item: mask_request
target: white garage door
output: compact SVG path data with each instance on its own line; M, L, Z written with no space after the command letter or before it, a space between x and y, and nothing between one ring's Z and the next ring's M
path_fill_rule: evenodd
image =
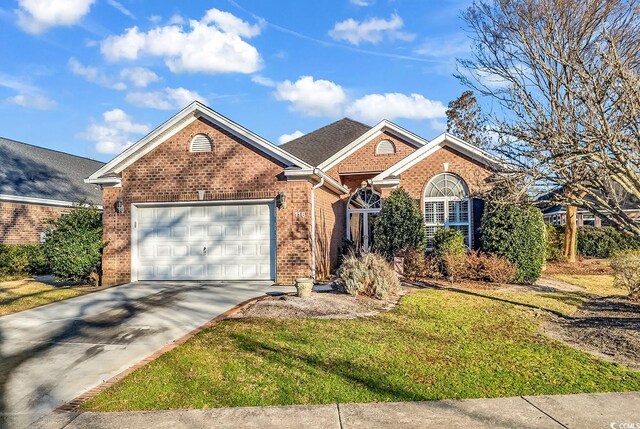
M273 204L240 204L148 207L137 207L137 276L139 280L250 280L254 279L271 280L275 279L275 238Z

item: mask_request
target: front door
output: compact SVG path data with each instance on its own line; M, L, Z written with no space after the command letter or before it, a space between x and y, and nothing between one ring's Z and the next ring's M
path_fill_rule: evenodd
M351 241L356 252L368 252L373 250L374 238L374 225L381 208L381 200L379 194L369 188L361 188L353 194L349 201L348 210L348 215L347 238Z

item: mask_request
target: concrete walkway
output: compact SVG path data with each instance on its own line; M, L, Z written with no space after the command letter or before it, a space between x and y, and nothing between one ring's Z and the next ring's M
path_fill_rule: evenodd
M505 428L596 428L635 429L640 427L640 392L625 393L568 395L439 401L424 402L341 404L306 406L224 408L218 409L115 413L56 413L44 418L31 427L38 429L147 428L277 428L281 429L294 428L362 429L375 428Z
M102 383L172 342L240 303L263 295L270 290L270 283L228 282L224 283L198 282L140 282L112 288L6 316L0 318L0 428L23 428L84 392Z

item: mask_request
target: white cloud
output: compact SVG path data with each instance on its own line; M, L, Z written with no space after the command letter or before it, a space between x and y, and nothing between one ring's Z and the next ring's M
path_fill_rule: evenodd
M181 87L177 88L164 88L163 90L146 92L134 92L127 94L126 101L136 106L164 110L179 109L184 107L196 100L206 104L208 103L205 97L194 91L193 91Z
M267 87L274 87L278 84L273 80L271 79L261 75L254 75L251 77L251 81L259 85Z
M323 116L334 117L341 114L343 104L346 100L346 94L341 86L330 81L324 80L316 80L311 76L302 76L295 83L287 80L278 84L274 93L276 99L283 101L287 101L291 103L291 110L300 112L306 115L313 116Z
M142 135L148 133L150 129L149 125L135 123L129 115L120 109L114 109L103 113L103 123L93 123L83 132L78 134L79 137L94 142L97 153L111 154L115 154L120 152L134 143L133 137Z
M415 38L415 34L400 31L404 24L402 18L395 13L387 20L380 18L373 18L360 22L351 18L341 22L336 23L334 27L328 34L335 40L344 40L354 45L358 45L363 42L375 44L380 42L385 39L392 41L396 40L411 41Z
M149 17L148 16L148 20L154 24L157 24L162 21L162 17L159 15L153 15Z
M471 48L470 41L466 35L462 34L453 34L448 36L429 38L425 39L415 51L416 54L432 58L453 58L465 55L471 52Z
M173 14L168 21L168 24L173 24L182 25L185 23L185 19L181 16L177 14Z
M48 110L53 108L57 106L57 103L43 95L39 94L19 94L6 99L11 103L25 107L40 110Z
M14 91L17 94L4 100L10 103L33 109L44 110L48 110L57 106L57 102L54 101L45 96L40 88L30 84L11 76L0 73L0 87L4 87Z
M72 73L83 77L88 81L109 88L117 90L124 90L128 87L122 82L117 82L110 78L97 68L92 66L84 66L75 58L73 57L69 59L68 65Z
M446 112L447 108L439 101L430 100L419 94L386 93L384 94L369 94L354 101L347 109L347 114L364 121L375 122L384 119L392 120L396 118L412 119L416 120L431 119L437 119L446 116Z
M278 139L278 144L283 144L298 138L306 134L298 130L297 130L290 134L285 134L281 135Z
M132 67L121 70L120 74L120 78L128 80L134 84L134 86L143 88L149 85L149 84L160 80L160 78L157 74L150 70L146 68L142 67Z
M350 3L355 5L358 6L364 7L372 5L375 2L372 0L350 0Z
M145 32L136 27L129 28L123 34L109 37L101 43L101 51L109 61L135 60L144 55L163 57L166 64L172 72L239 73L255 73L262 65L262 60L256 48L244 40L260 33L260 26L251 25L229 13L212 9L207 11L202 21L190 20L189 27L185 29L179 24L160 26Z
M80 21L89 11L95 0L18 0L19 7L16 11L19 26L26 32L34 34L40 34L55 26L68 26L73 25Z
M135 20L136 18L133 14L132 12L119 2L115 0L107 0L107 3L112 7L120 12L124 15L130 18Z

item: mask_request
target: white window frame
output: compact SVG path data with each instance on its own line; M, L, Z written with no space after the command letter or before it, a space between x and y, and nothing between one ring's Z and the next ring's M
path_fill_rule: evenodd
M433 177L427 184L424 189L423 198L423 216L425 227L443 227L447 229L458 226L468 226L467 241L467 245L470 249L472 246L472 222L471 218L472 214L472 199L469 194L468 187L463 178L451 173L442 173ZM426 196L426 192L429 187L429 184L443 174L449 174L455 176L461 181L464 186L463 188L468 196L464 197L454 197L450 196L428 197ZM461 202L466 200L467 204L467 218L466 222L461 221L455 222L449 221L449 202ZM443 202L444 208L444 223L431 222L427 222L426 215L426 205L429 203L435 203L437 202ZM438 215L434 212L434 219L437 219ZM430 251L434 249L431 247L426 248Z
M380 193L376 192L371 188L364 188L369 190L380 198L380 207L374 208L364 208L358 209L354 208L350 208L352 198L356 196L363 188L359 188L350 196L347 203L346 218L346 236L347 240L351 240L351 213L359 214L363 214L363 234L362 241L363 243L362 248L364 252L371 251L370 247L368 231L369 214L378 214L381 210L382 201Z

